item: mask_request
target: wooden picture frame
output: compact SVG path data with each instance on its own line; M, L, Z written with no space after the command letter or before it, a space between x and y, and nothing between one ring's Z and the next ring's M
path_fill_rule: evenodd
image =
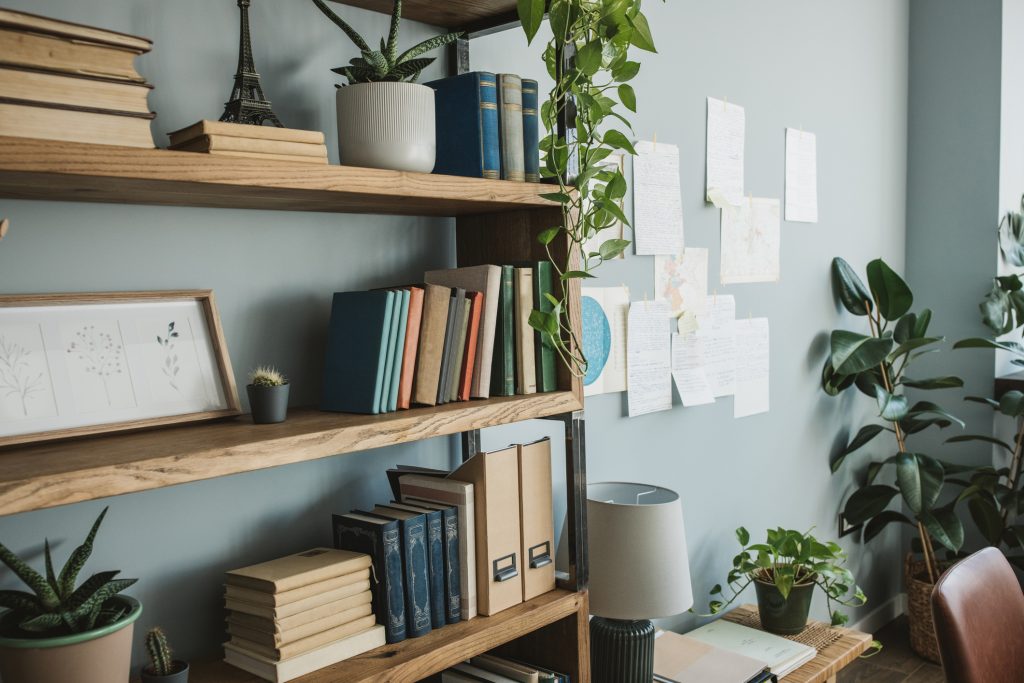
M0 295L0 447L235 416L242 413L235 381L213 293L210 289L56 294Z

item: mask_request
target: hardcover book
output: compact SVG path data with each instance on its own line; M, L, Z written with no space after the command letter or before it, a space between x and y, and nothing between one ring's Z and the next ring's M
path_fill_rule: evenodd
M88 74L123 80L140 82L144 81L135 68L134 59L143 51L73 40L58 36L33 33L0 24L0 52L5 63L46 69L76 74Z
M424 291L422 287L409 287L410 301L400 376L397 409L410 409L418 348L423 309Z
M533 394L537 392L537 379L534 338L536 333L529 324L529 317L533 307L534 288L533 283L533 270L529 267L516 267L515 272L515 315L514 319L515 341L515 364L516 370L515 393L521 395Z
M498 92L498 105L499 135L501 162L501 178L506 180L525 181L522 97L522 84L519 76L512 74L497 74Z
M299 590L312 588L320 592L314 592L308 597L277 606L270 604L254 602L232 595L234 590L247 590L226 586L225 607L235 612L248 614L266 619L283 620L298 615L314 613L321 607L346 600L370 590L369 569L357 573L361 577L357 582L330 589L324 589L320 586L326 586L334 580L312 584ZM293 593L298 591L288 591Z
M381 646L385 644L384 626L374 625L363 631L349 636L303 654L280 660L270 658L242 649L232 643L225 643L225 662L273 683L284 683Z
M150 149L154 148L149 121L155 116L109 110L93 110L65 105L0 97L0 136L21 137L135 147Z
M281 618L254 614L244 610L236 610L225 604L230 611L229 620L247 628L268 633L296 634L301 629L312 629L304 634L309 635L345 623L353 619L342 619L341 615L354 608L366 607L366 612L357 615L362 616L371 612L372 594L367 583L365 590L340 600L333 601L296 614ZM325 619L332 619L333 623L327 622L326 627L320 622Z
M457 399L461 401L468 401L471 397L473 376L478 345L479 329L483 305L483 294L479 292L467 292L467 302L469 309L467 321L467 331L457 390Z
M401 297L401 309L399 313L395 345L395 353L392 365L392 370L389 385L388 400L385 408L389 413L398 410L398 402L401 372L403 366L410 301L410 289L396 289L396 295Z
M528 79L522 79L522 104L523 126L524 156L524 175L527 182L540 183L539 126L539 105L538 84L536 80Z
M444 546L443 560L444 564L445 612L446 623L450 624L460 622L461 614L461 593L458 508L452 505L438 503L412 498L406 498L407 502L415 507L441 511L443 516Z
M443 511L434 509L393 501L383 507L419 514L425 515L427 526L428 573L430 590L431 624L434 629L440 628L446 624L445 608L446 604L445 581L445 549Z
M399 642L406 638L405 592L402 567L401 535L397 521L384 519L367 513L352 513L332 516L335 547L366 553L371 557L375 580L372 603L377 623L384 625L388 644Z
M82 74L68 74L32 67L12 65L0 65L0 95L41 102L122 111L149 115L150 111L147 100L152 88L149 84Z
M462 302L462 308L458 323L458 334L456 335L454 353L449 380L449 389L448 400L451 402L459 400L459 396L463 372L463 367L466 355L466 345L469 333L469 326L472 309L472 303L469 297L470 292L466 292L466 297Z
M270 647L279 648L336 629L347 626L367 616L372 616L372 607L369 601L287 630L274 629L268 630L261 621L245 614L231 614L227 620L227 629L229 634L243 638L248 641Z
M392 509L382 506L375 506L371 514L398 521L402 540L403 577L405 588L407 627L407 636L413 638L423 636L430 632L432 628L430 592L427 520L424 514Z
M418 357L415 370L412 401L424 405L436 405L450 303L451 290L447 287L427 284L424 287L424 300L418 348Z
M264 140L274 140L286 142L302 143L310 145L324 145L325 137L322 132L297 129L281 128L274 126L256 126L245 124L207 120L202 120L185 128L169 133L169 139L172 146L206 135Z
M449 303L449 311L446 329L444 349L442 357L442 369L438 389L437 404L447 403L451 380L451 375L460 323L463 313L463 303L465 299L465 290L461 288L452 288Z
M375 617L371 614L335 628L289 643L278 646L272 646L258 643L248 639L241 635L231 634L231 643L239 648L271 659L284 660L318 649L346 637L366 630L373 627L375 622ZM229 625L229 631L233 628Z
M317 157L326 159L327 151L325 144L311 144L299 142L240 137L227 135L210 134L201 136L175 144L170 145L169 149L178 149L197 152L222 151L249 152L259 154L270 154Z
M361 551L357 552L325 548L315 548L310 550L227 572L226 583L230 585L270 593L284 592L315 583L366 569L370 566L370 558Z
M358 592L355 586L369 579L369 568L282 592L272 593L225 584L225 598L233 600L237 600L255 605L276 608L301 604L303 609L328 602L332 599L339 599ZM315 601L326 596L333 596L320 602Z
M541 392L550 392L557 390L557 364L556 351L547 337L539 332L534 331L535 360L537 381L537 390ZM554 307L547 295L554 295L553 287L552 264L548 261L538 261L533 272L534 286L533 305L536 310L547 313L551 313Z
M335 293L333 301L326 355L322 409L328 411L374 414L379 412L392 315L396 293L389 291Z
M435 109L437 152L433 173L450 175L498 179L500 175L500 161L496 83L495 74L477 71L431 82L425 84L435 90Z
M501 266L501 277L496 318L496 330L494 338L494 358L492 366L492 375L491 394L497 396L511 396L515 394L515 378L516 370L514 321L515 317L515 270L513 266Z
M392 308L390 320L388 324L388 333L386 343L385 361L380 394L376 412L384 413L389 411L390 401L391 384L393 377L399 320L401 316L402 294L401 290L387 290L394 294L394 304Z

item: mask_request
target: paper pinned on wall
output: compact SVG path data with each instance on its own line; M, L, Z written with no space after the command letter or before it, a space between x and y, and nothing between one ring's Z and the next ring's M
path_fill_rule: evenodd
M684 311L699 315L706 311L706 300L708 288L708 248L686 248L679 256L657 255L654 260L655 276L655 298L668 301L672 315L681 315Z
M635 253L639 255L680 254L684 244L684 232L679 171L679 151L676 145L640 141L635 147L638 155L633 158L633 177L634 217L633 222Z
M761 413L768 412L770 400L770 341L769 322L767 318L757 318L735 321L736 337L736 379L734 405L734 418L741 418Z
M816 134L790 128L786 130L786 157L785 220L794 222L818 223L817 167L816 142Z
M715 397L734 395L735 387L736 341L735 324L735 298L731 295L713 295L707 297L707 313L698 317L698 334L705 338L705 354L708 379Z
M706 178L706 200L719 205L720 201L715 200L719 196L732 206L739 206L744 194L745 116L744 107L709 97L707 101Z
M627 386L626 339L627 318L629 309L630 295L628 286L604 288L582 288L581 295L582 341L583 351L588 363L583 380L585 396L625 391Z
M669 328L670 312L666 301L643 301L630 304L627 329L627 363L629 416L634 417L658 411L671 410L672 404L671 354Z
M684 407L689 407L714 403L714 397L711 385L707 375L706 344L706 337L696 333L672 335L672 376Z
M721 212L721 257L720 278L722 284L733 284L763 282L778 282L780 274L780 201L776 199L744 197L739 207L725 206Z

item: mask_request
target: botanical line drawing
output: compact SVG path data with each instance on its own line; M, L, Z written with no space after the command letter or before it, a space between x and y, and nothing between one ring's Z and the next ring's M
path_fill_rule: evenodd
M86 364L85 371L96 375L102 382L108 407L112 405L109 386L109 378L115 375L123 374L124 370L122 364L123 348L121 344L116 342L111 334L101 331L97 332L94 325L85 325L82 329L75 333L75 340L70 343L67 352L75 355Z
M23 414L27 418L29 400L32 396L45 390L44 373L31 373L29 358L32 352L23 346L0 336L0 389L5 390L7 396L16 396L20 401Z
M161 369L167 379L169 384L176 392L181 393L175 379L180 370L179 358L175 350L176 344L174 340L178 338L179 334L175 329L175 321L171 321L168 326L167 330L166 337L156 336L157 341L164 350L164 362Z

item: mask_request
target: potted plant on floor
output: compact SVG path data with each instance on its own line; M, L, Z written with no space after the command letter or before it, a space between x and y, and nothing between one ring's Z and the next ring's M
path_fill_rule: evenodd
M142 669L141 674L142 683L187 683L189 674L189 666L187 662L173 659L171 651L165 634L160 628L153 628L146 635L145 643L147 654L150 660L150 664Z
M348 84L336 86L337 122L340 164L347 165L429 173L434 167L436 147L434 91L429 87L415 83L423 69L434 61L433 57L421 57L426 53L451 43L461 37L461 31L437 36L399 53L398 40L402 6L401 0L395 0L388 38L380 40L380 50L375 50L347 23L328 7L323 0L313 0L314 4L345 33L360 52L360 56L352 59L349 64L331 70L347 78Z
M0 606L7 608L0 618L0 678L6 683L37 683L53 681L73 681L77 683L129 683L133 625L143 610L139 601L119 593L135 583L137 579L116 579L117 570L97 573L76 587L79 573L91 555L95 537L108 509L104 509L93 525L85 541L74 550L59 574L55 572L48 541L44 543L45 577L0 543L0 561L31 589L32 593L13 590L0 591Z
M847 623L849 616L832 607L834 603L849 607L858 607L866 604L866 598L846 566L847 554L834 542L822 542L813 537L809 531L805 533L780 528L767 530L765 543L751 544L748 530L742 527L735 531L742 550L735 556L727 578L730 595L726 597L720 584L712 587L708 616L716 615L737 599L752 583L755 587L760 620L765 630L782 635L796 635L806 628L815 586L825 593L833 627Z
M249 382L247 390L253 422L257 424L281 423L286 419L290 384L284 375L271 366L260 366L250 373Z

